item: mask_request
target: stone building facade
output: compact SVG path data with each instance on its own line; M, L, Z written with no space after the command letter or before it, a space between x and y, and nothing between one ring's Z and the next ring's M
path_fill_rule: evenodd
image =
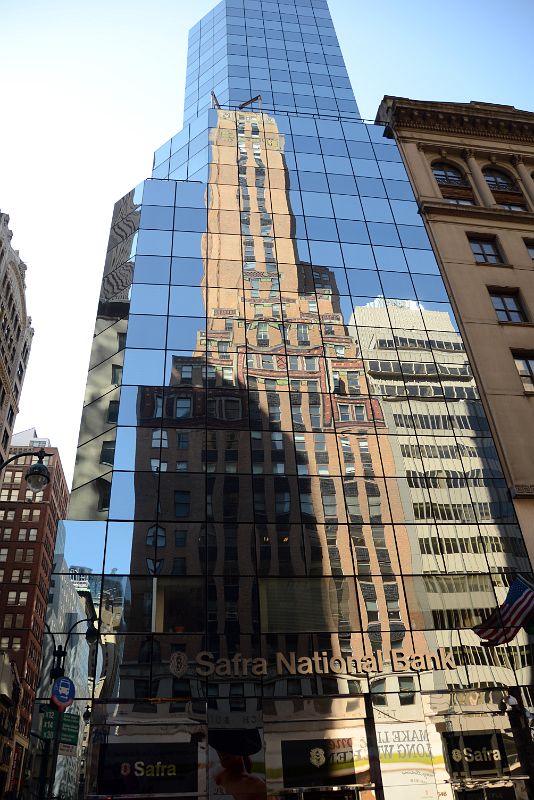
M440 266L472 366L531 558L534 553L534 451L529 433L534 425L534 113L507 106L476 102L466 103L429 102L385 96L378 111L377 121L388 126L388 132L397 142Z

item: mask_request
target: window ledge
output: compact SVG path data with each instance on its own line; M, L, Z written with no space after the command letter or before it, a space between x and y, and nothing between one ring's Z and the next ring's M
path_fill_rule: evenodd
M525 321L521 322L506 321L502 320L497 320L498 324L504 326L517 327L534 328L534 322Z
M498 206L464 205L459 205L447 202L445 199L423 197L418 200L418 204L420 212L428 215L445 213L451 216L466 216L470 218L486 218L503 220L516 219L514 220L522 219L528 222L534 222L534 212L530 211L517 211L499 208Z
M513 268L513 264L506 262L499 262L497 263L481 261L475 261L475 266L490 267L504 268L508 269Z

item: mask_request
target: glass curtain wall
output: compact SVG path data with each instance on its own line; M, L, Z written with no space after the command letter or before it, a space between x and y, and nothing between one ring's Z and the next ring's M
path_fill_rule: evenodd
M501 706L511 689L529 706L533 650L523 629L508 643L487 648L472 629L500 606L516 576L532 572L464 347L399 152L382 128L361 121L325 0L224 0L190 32L184 129L156 152L153 176L119 201L115 208L99 303L67 530L67 561L86 574L102 635L90 663L84 792L89 796L214 797L321 796L336 790L349 799L527 798L528 750L519 720Z

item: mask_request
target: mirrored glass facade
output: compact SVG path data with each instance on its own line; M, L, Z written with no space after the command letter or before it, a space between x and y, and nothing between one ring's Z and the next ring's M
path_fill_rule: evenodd
M213 797L324 796L335 790L350 799L527 798L528 746L518 717L500 708L511 687L529 705L533 650L523 629L509 643L487 648L473 629L502 603L515 576L531 570L468 360L399 152L382 127L361 123L325 0L224 0L190 32L184 129L155 153L154 175L115 206L97 317L67 531L67 542L84 568L102 633L88 686L77 688L90 705L85 790L89 796Z

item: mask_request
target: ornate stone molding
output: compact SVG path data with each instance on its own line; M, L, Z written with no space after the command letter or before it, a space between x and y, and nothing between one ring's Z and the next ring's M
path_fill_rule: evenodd
M386 96L383 100L377 113L376 122L389 124L394 130L407 129L434 131L440 133L474 136L499 140L514 141L534 144L534 113L516 109L510 106L480 103L441 103Z

